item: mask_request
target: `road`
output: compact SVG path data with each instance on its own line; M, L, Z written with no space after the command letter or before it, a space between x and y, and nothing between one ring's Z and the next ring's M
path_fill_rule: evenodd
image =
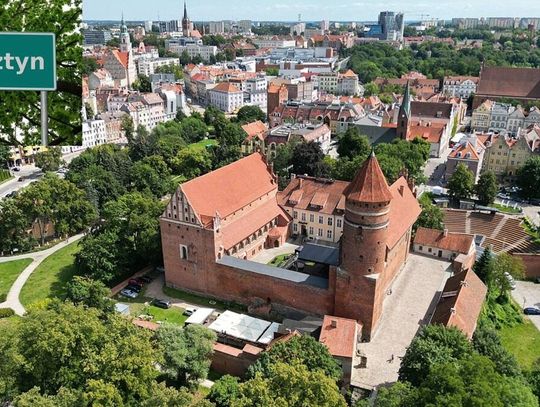
M14 282L7 295L6 301L0 304L0 308L10 308L14 310L16 314L22 316L26 311L24 307L20 302L19 297L21 291L24 285L30 276L41 263L48 257L69 244L81 239L84 235L82 234L78 234L48 249L31 253L23 254L14 256L0 257L0 263L15 260L28 258L34 260L21 273Z
M540 308L540 284L536 284L532 282L524 281L516 281L516 289L512 291L512 296L517 303L523 308L528 307L533 307ZM535 326L540 330L540 315L528 315L528 317Z
M9 194L25 187L42 177L44 175L39 168L37 168L32 164L20 166L21 170L18 172L12 172L15 178L11 180L4 183L0 184L0 199L4 198ZM64 161L68 164L76 157L80 155L83 151L83 150L67 154L63 156ZM25 177L25 181L17 181L21 177Z

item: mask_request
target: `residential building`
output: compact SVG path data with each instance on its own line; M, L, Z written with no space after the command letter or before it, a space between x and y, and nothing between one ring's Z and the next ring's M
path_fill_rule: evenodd
M253 44L254 44L260 48L294 48L296 45L296 40L291 36L281 37L275 36L270 37L258 37L252 40Z
M508 116L512 105L495 102L492 106L491 111L490 122L488 127L488 131L493 132L501 132L505 133L508 125Z
M107 137L106 130L105 121L100 119L90 119L92 120L83 121L82 143L82 147L85 148L92 147L107 143Z
M293 177L285 189L278 193L278 201L281 206L289 215L292 219L292 234L323 243L339 243L343 232L343 219L345 208L345 199L344 192L350 182L311 177L302 175Z
M322 20L320 24L320 27L323 32L329 31L330 27L330 24L328 20Z
M241 89L229 82L222 82L217 85L208 91L210 105L214 106L226 113L232 113L234 112L244 105L244 94Z
M287 88L285 84L277 85L278 84L269 83L267 90L267 117L269 118L271 113L281 104L286 102L288 99L288 92Z
M95 90L104 87L114 87L115 82L110 72L103 68L91 73L88 77L88 90Z
M175 111L173 116L171 113L167 113L164 101L160 95L155 93L148 93L144 94L136 94L129 97L127 103L123 103L119 109L119 111L125 112L131 116L135 127L143 126L150 131L158 125L158 124L172 119L176 113Z
M308 43L308 47L328 47L334 49L337 53L343 48L351 48L354 44L354 37L347 33L348 34L336 35L327 34L319 35L313 35L309 38Z
M125 132L122 125L122 120L126 113L120 111L113 113L107 113L107 112L99 114L99 119L103 120L105 124L106 144L120 144L127 143L127 140L125 136Z
M471 121L471 131L479 131L483 132L488 130L491 122L491 114L493 102L489 100L486 100L479 106L473 111Z
M209 33L212 34L221 34L225 33L225 25L223 21L218 21L214 22L209 22Z
M277 147L281 144L285 144L289 142L294 138L299 138L306 142L315 142L319 144L323 152L327 154L331 148L331 131L327 124L322 123L314 124L296 124L286 123L279 126L272 128L267 134L264 141L265 149L265 154L270 157L276 157Z
M408 256L412 226L421 212L419 205L403 177L389 187L374 154L367 159L343 193L343 230L340 248L305 243L315 257L321 258L321 254L331 254L332 260L327 263L320 259L319 275L311 275L305 264L299 271L272 266L254 261L257 255L265 249L282 245L287 237L292 219L277 203L277 178L261 154L255 153L231 164L180 185L172 197L160 219L166 285L172 287L248 305L264 303L267 312L292 309L312 315L332 315L357 321L362 327L361 337L368 341L376 331L383 311L383 303L389 286L401 269ZM326 204L328 196L315 194L310 206L320 207ZM303 248L298 254L302 258Z
M348 70L344 73L334 72L322 72L316 75L319 91L338 95L357 96L363 94L363 89L360 85L358 77L352 70Z
M104 30L89 30L87 29L82 31L84 39L84 45L104 45L108 43L112 39L112 35L110 31Z
M302 35L304 32L306 28L306 24L301 22L299 22L290 26L290 35L295 36Z
M443 92L448 95L455 96L465 99L469 98L471 95L476 93L477 88L479 80L479 77L467 76L446 76L443 81Z
M252 25L252 21L250 20L241 20L237 22L238 32L242 34L250 34L251 32Z
M143 58L139 58L137 61L138 74L147 76L148 77L156 72L156 69L162 67L166 66L175 65L179 66L180 64L178 58L159 58L155 59Z
M448 156L446 164L445 179L449 180L459 164L464 164L473 174L475 178L475 182L478 181L482 167L486 147L484 145L475 135L467 137L454 147Z
M245 124L241 126L245 133L246 133L246 137L242 143L241 149L243 155L249 155L255 152L259 151L264 153L265 149L264 141L267 133L268 132L268 128L266 124L260 121L256 121L254 122Z

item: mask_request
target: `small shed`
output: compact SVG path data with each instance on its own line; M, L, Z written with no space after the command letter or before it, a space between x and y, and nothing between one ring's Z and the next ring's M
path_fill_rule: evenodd
M115 311L123 315L129 315L129 306L128 304L120 303L116 303L115 306Z

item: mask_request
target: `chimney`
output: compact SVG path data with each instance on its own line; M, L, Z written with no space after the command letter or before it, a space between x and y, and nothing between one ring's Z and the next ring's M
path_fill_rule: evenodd
M303 178L299 178L299 183L298 185L300 190L302 188L303 184Z
M404 194L404 187L402 184L399 188L399 192L402 197Z
M456 309L453 307L449 309L451 310L450 311L452 315L456 313Z
M448 229L445 228L443 232L444 237L447 237L448 235Z
M337 328L337 320L333 319L331 321L331 328Z

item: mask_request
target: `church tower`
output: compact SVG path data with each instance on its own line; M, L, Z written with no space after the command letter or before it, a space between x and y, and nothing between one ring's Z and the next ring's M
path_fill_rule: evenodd
M187 13L187 8L186 1L184 1L184 12L182 22L182 32L184 37L189 37L191 36L192 26Z
M344 192L346 198L343 231L341 242L341 258L336 277L335 315L358 320L363 326L362 331L364 339L369 339L376 328L381 313L384 294L382 284L379 280L386 267L387 257L387 241L390 206L392 195L374 152L365 162Z
M122 15L121 25L120 32L120 51L130 53L132 50L132 45L130 40L130 36L126 25L125 24L123 14Z
M408 131L410 126L411 112L411 100L409 82L407 82L405 91L402 103L400 107L398 115L397 130L397 138L405 140L407 137Z

